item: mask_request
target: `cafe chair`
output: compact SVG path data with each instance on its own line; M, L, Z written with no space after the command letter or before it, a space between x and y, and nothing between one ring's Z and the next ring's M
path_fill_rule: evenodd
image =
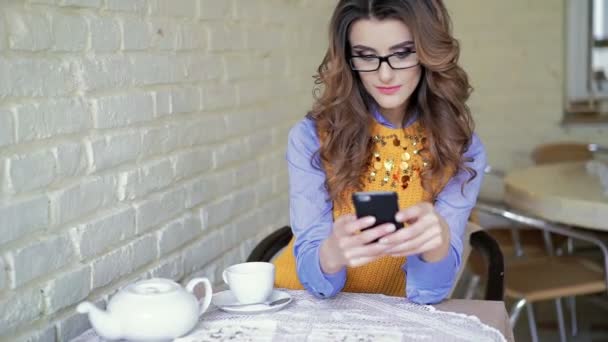
M604 266L597 264L587 259L568 255L557 256L553 254L508 262L505 265L505 297L516 300L510 314L511 327L514 327L522 310L526 307L529 323L530 333L534 342L539 341L533 307L533 303L548 300L555 300L560 337L560 341L566 341L566 335L561 297L572 297L606 292L608 288L608 249L596 235L586 232L582 232L563 225L555 224L514 211L493 206L478 202L475 210L506 219L514 223L514 227L529 227L545 232L587 242L598 247L603 254ZM571 306L573 335L575 334L576 324L575 308ZM569 302L573 305L574 301Z
M483 256L486 267L487 278L485 296L485 300L503 301L504 287L503 283L504 271L503 256L496 241L483 230L479 230L471 233L470 238L470 245L472 249ZM272 261L273 257L280 251L287 246L293 235L290 226L285 226L273 232L256 245L250 254L247 260L249 262L259 261L268 262Z
M537 257L542 257L555 254L572 254L574 250L574 239L560 235L552 235L548 231L535 229L531 227L526 227L524 223L510 221L509 225L490 227L489 234L498 242L506 259L507 270L512 259L519 264L526 263L523 259L532 260ZM556 142L542 144L535 147L531 153L531 159L537 165L543 165L564 162L579 162L591 160L597 155L608 153L608 148L595 144L572 142ZM474 255L469 262L473 274L465 298L471 298L479 279L480 268L477 260ZM572 335L576 336L577 332L576 314L575 310L576 304L574 297L569 297L568 302L571 313ZM505 203L499 200L480 197L478 202L500 209L509 210ZM488 165L483 173L501 181L505 176L505 172ZM563 315L561 305L556 307L558 317Z

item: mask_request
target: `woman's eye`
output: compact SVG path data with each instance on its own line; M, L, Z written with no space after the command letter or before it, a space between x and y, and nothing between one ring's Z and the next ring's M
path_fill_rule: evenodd
M359 57L366 61L371 61L377 58L375 55L363 55Z
M394 54L397 58L402 59L404 59L411 55L412 52L410 51L405 51L403 52L398 52Z

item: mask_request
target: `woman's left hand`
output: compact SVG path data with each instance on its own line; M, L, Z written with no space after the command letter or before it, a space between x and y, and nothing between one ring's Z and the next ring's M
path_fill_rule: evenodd
M430 262L435 262L444 258L448 254L450 243L450 234L447 222L436 212L434 206L430 203L426 202L422 202L400 211L396 215L396 220L405 224L405 228L399 229L395 232L382 237L379 242L389 246L385 254L398 257L420 254L425 261Z

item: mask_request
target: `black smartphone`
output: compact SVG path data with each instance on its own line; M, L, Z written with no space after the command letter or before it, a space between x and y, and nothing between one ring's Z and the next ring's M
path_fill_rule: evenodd
M393 223L397 229L403 228L403 223L395 221L395 216L399 209L398 204L398 196L396 192L355 192L352 196L353 203L356 211L356 217L361 218L367 216L372 216L376 218L375 224L371 227L369 229L385 223Z

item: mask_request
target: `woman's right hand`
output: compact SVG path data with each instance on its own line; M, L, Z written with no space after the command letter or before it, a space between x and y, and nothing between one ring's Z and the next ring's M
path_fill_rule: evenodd
M341 270L344 266L355 267L364 265L380 257L389 246L377 243L371 243L375 240L385 235L395 231L396 227L390 223L380 225L371 229L365 229L372 226L375 222L375 218L371 216L364 217L358 220L355 215L349 214L338 218L334 223L331 235L321 244L320 251L320 262L323 272L327 274L335 273Z

